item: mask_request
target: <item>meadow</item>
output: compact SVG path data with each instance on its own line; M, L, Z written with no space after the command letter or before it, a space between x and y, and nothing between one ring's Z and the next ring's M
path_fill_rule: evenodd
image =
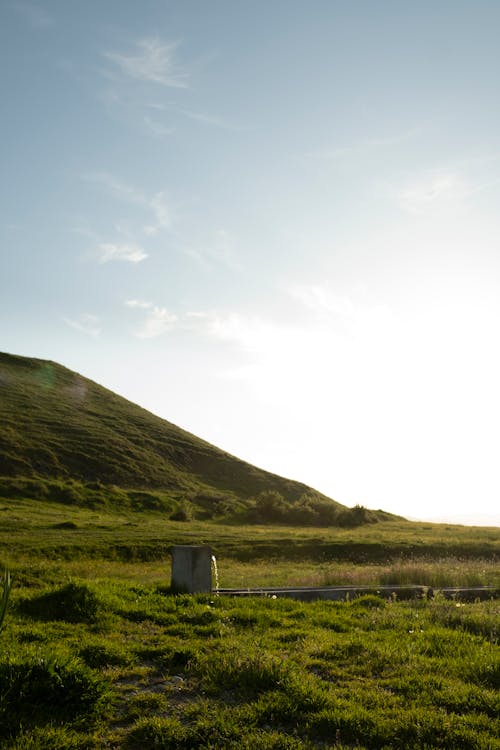
M312 748L495 750L500 747L500 600L467 602L440 597L410 601L384 600L374 593L344 602L301 602L281 598L171 595L169 550L174 543L209 543L217 556L222 587L347 584L500 585L498 530L390 521L351 529L303 528L194 520L186 522L167 520L162 512L88 508L30 499L0 499L0 561L11 569L13 584L0 638L0 747L12 750L68 750L170 748L305 750Z

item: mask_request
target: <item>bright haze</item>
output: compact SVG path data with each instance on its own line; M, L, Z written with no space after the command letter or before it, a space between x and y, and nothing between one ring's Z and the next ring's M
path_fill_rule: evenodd
M58 361L235 455L261 467L308 484L347 505L360 504L418 518L467 516L469 521L498 515L500 504L500 95L500 4L495 0L350 1L346 0L171 0L4 1L0 10L2 110L0 221L0 350Z

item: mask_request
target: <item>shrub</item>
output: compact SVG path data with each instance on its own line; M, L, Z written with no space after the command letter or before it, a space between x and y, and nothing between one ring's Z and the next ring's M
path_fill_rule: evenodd
M161 748L161 750L177 750L187 747L187 729L182 725L178 719L172 718L161 718L144 718L139 720L128 736L126 746L129 748L143 748L150 747Z
M0 477L0 493L2 497L9 498L24 498L43 499L48 496L47 484L41 479Z
M369 523L377 523L377 514L361 505L357 505L351 508L339 511L337 514L337 524L346 528L355 527Z
M81 659L90 667L97 669L113 665L116 666L127 666L132 660L131 656L123 650L115 646L109 646L108 644L92 643L81 648L78 653Z
M98 597L84 584L70 583L63 587L28 599L21 600L18 606L22 613L40 620L60 620L68 622L74 622L93 623L97 621L101 608Z
M282 495L278 492L274 490L266 490L259 493L255 499L255 512L256 520L261 521L281 521L286 520L291 508L285 501Z
M43 723L81 719L95 716L104 705L108 684L98 675L77 659L61 659L50 657L0 663L0 736L5 737L20 730L21 726L25 727Z
M194 669L200 674L207 690L214 692L221 690L228 690L237 691L247 695L256 695L262 692L278 689L283 690L289 685L296 684L293 666L278 656L256 647L244 650L228 648L211 655L209 659L201 655L193 664Z
M181 502L175 512L171 514L170 519L175 521L179 521L186 522L193 520L194 515L194 511L193 504L186 500Z
M328 526L337 524L337 507L333 502L323 499L312 493L306 493L300 497L297 503L290 509L290 518L292 522L307 525Z

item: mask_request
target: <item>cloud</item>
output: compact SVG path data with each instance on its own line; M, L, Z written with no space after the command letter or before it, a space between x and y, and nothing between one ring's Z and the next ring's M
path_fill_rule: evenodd
M404 186L398 191L397 198L401 207L410 212L420 214L438 205L441 208L447 205L452 206L473 192L464 179L456 173L439 170L425 174Z
M155 338L163 334L172 329L178 320L177 316L169 312L166 308L162 308L153 306L142 325L133 332L135 336L142 339L148 339ZM141 303L132 306L139 307L143 307L148 310L151 306L147 302L147 308Z
M99 263L103 264L112 261L124 261L133 263L137 263L145 260L148 256L146 252L138 245L131 243L100 243L97 249L100 255L99 259Z
M140 338L154 338L176 327L187 333L197 334L222 341L234 343L242 347L252 349L259 348L263 324L256 318L249 318L234 312L200 311L193 311L178 315L151 302L138 299L131 299L124 302L126 307L140 311L147 311L142 325L133 331L134 335Z
M142 121L145 128L147 132L154 136L158 138L164 138L170 136L175 130L171 127L166 126L156 120L153 120L149 115L144 115Z
M352 299L346 296L341 296L334 293L327 289L326 285L316 284L308 285L293 285L289 287L288 292L293 298L301 303L318 315L335 315L345 317L352 317L354 314L354 305Z
M115 230L122 236L124 243L116 246L126 248L134 247L145 253L141 245L141 239L145 244L149 238L153 238L164 232L172 232L175 224L175 209L165 189L150 194L126 182L109 173L103 171L84 174L80 178L96 187L117 201L135 206L143 210L139 213L141 221L136 223L135 231L116 223ZM219 228L208 233L200 239L193 239L191 230L187 233L176 234L176 240L179 251L193 258L203 266L223 265L234 271L242 271L242 266L235 254L235 239L225 228ZM146 254L136 259L132 257L122 258L111 244L103 242L94 237L99 246L100 263L113 259L126 259L136 262L145 258ZM86 229L79 232L91 237L90 232Z
M339 333L352 339L362 340L376 337L382 332L386 335L394 335L399 327L390 307L385 304L368 304L364 298L364 289L353 290L351 295L337 295L327 284L321 283L316 284L292 284L286 288L289 295L309 310L314 316L314 326L321 330Z
M32 3L26 2L15 2L12 7L21 15L22 15L33 28L38 29L46 29L52 27L55 23L54 18L44 9Z
M101 332L99 317L92 314L85 313L75 318L70 318L64 317L63 319L66 324L78 331L92 337L98 337Z
M154 307L153 303L140 300L133 299L125 301L125 305L130 308L147 309Z
M213 265L223 265L233 271L243 271L243 266L236 256L235 249L236 242L231 233L224 229L220 228L209 234L207 238L202 241L195 241L187 242L182 249L184 253L195 260L203 267L209 267Z
M290 363L299 351L316 352L316 358L327 342L337 341L343 348L366 346L372 351L381 337L387 340L400 332L400 328L388 306L363 304L354 298L335 295L323 284L300 285L296 284L287 288L288 296L313 312L313 317L306 317L299 307L290 321L286 321L230 310L193 310L177 314L148 301L135 298L123 302L127 308L145 312L145 323L134 334L144 338L157 336L174 327L188 334L200 336L234 346L236 350L247 353L252 357L271 359L276 362L276 366L281 372L283 361Z
M147 236L157 235L160 231L171 229L172 223L172 208L165 191L160 191L150 195L139 189L118 179L114 176L105 172L97 172L84 175L84 180L99 187L116 200L134 205L142 208L152 216L150 220L142 226L141 231Z
M252 349L256 347L263 324L255 317L248 317L235 312L194 311L187 313L184 319L184 326L189 330L199 333L224 341L236 343L246 348Z
M189 119L211 126L232 131L241 131L246 130L246 128L232 123L221 117L203 112L184 109L178 109L179 114L183 115Z
M94 184L105 191L109 195L119 200L138 205L143 205L148 203L144 193L131 185L122 181L110 174L105 172L96 172L82 175L82 179L87 182Z
M180 46L178 42L163 42L157 38L147 38L136 42L137 53L128 55L115 52L105 52L104 57L112 62L126 78L152 83L167 87L180 88L187 88L188 73L177 66L175 58L176 48Z
M402 132L384 137L378 137L368 138L352 144L306 153L305 157L309 159L330 161L334 161L348 156L359 155L368 151L376 150L396 146L406 142L412 139L420 133L421 129L415 127Z
M149 199L147 200L146 204L150 210L154 214L155 220L154 224L149 224L144 227L145 234L149 236L158 234L159 231L171 228L171 208L164 192L158 192Z

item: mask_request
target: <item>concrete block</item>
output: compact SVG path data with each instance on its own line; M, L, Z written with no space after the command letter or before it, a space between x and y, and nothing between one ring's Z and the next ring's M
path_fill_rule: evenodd
M212 551L209 545L177 545L172 548L172 568L171 585L172 591L179 593L212 593Z

